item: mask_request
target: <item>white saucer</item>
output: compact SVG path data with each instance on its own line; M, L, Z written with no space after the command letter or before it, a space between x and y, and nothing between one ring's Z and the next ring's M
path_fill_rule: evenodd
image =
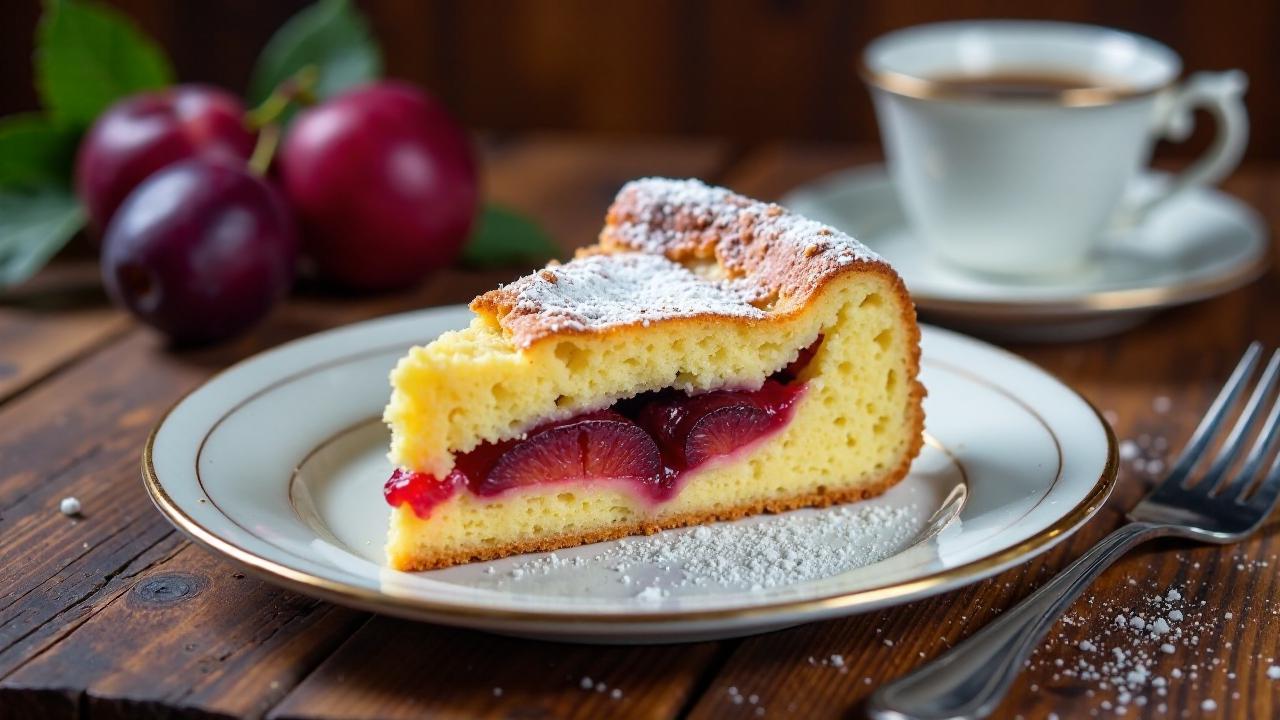
M366 322L284 345L238 364L191 393L167 414L149 440L142 459L146 486L157 507L191 539L269 580L310 595L383 613L498 632L574 641L616 643L675 642L749 634L903 603L983 579L1044 551L1068 536L1099 509L1115 483L1117 445L1109 428L1087 401L1030 363L997 348L948 331L924 327L922 379L927 388L927 445L906 479L880 498L856 505L767 516L560 551L554 561L545 553L422 573L397 572L384 566L383 553L388 514L380 489L392 469L386 459L387 432L378 419L389 392L387 373L408 347L467 324L471 313L459 305ZM615 560L599 557L628 544L700 540L683 559L723 566L725 544L755 525L838 521L841 513L882 512L896 513L890 523L848 522L851 533L823 535L806 547L840 549L836 561L805 577L792 577L794 564L771 564L774 580L757 588L759 553L752 537L737 541L739 564L706 583L682 582L680 562L631 562L624 580ZM770 532L796 529L774 525Z
M1070 277L1021 283L966 273L939 263L909 229L885 167L876 165L842 171L796 189L781 201L792 210L842 229L883 255L901 274L924 317L977 334L1009 340L1062 341L1096 337L1128 329L1159 310L1215 296L1245 285L1265 272L1268 246L1267 228L1256 212L1233 197L1212 189L1192 189L1157 209L1142 225L1121 236L1108 238L1088 269ZM1142 178L1147 187L1163 182L1164 175L1152 174Z

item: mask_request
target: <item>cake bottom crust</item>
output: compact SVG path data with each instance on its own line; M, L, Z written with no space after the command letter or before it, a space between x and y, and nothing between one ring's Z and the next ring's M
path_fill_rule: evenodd
M870 499L879 496L904 478L923 443L923 435L919 434L913 446L894 469L871 482L858 486L749 503L710 513L693 512L667 517L611 526L594 530L536 538L459 552L397 558L396 569L404 571L420 571L438 569L466 563L493 560L526 553L551 551L638 535L650 535L663 530L738 519L759 514L776 513L805 508L818 508Z

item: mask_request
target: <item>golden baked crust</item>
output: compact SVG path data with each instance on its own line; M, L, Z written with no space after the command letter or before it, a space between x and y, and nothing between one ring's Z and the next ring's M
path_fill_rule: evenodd
M696 180L650 178L630 182L621 190L609 211L598 244L578 250L576 259L563 266L551 266L474 299L470 309L497 322L517 346L526 348L544 340L680 319L720 320L749 324L773 321L803 310L826 283L846 272L879 271L898 278L885 261L848 235L773 204L760 202Z

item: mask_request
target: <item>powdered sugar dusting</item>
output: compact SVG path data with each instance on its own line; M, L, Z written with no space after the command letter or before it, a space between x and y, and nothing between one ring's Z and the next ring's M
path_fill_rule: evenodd
M794 214L777 205L756 201L698 181L649 178L628 183L619 193L608 214L598 245L581 250L578 258L564 265L552 266L483 295L472 304L474 311L492 314L520 348L555 334L591 332L670 319L705 316L758 320L803 306L828 279L857 264L893 276L886 263L862 244L836 229Z
M496 577L494 586L515 589L526 583L544 584L543 578L561 574L570 576L585 565L608 569L623 594L642 604L660 603L674 594L700 594L727 590L755 592L826 578L882 560L908 546L924 527L922 512L913 504L902 505L864 504L790 513L774 517L754 518L632 538L586 549L582 554L552 553L518 561Z
M628 182L619 193L619 204L625 208L612 232L633 249L656 254L666 254L687 242L691 231L715 234L728 244L741 243L743 230L749 228L756 235L774 238L799 250L802 257L810 258L820 255L828 255L844 265L856 260L883 261L873 251L846 234L826 225L792 213L777 205L752 200L721 187L710 186L697 179L676 179L651 177Z
M505 288L515 296L506 323L519 323L519 318L535 317L552 332L582 332L627 325L644 324L651 319L713 315L757 319L763 318L765 313L748 303L749 298L725 283L708 282L682 266L661 256L641 253L623 253L612 255L594 255L576 259L563 265L548 268L519 280ZM521 325L515 324L511 329L520 335Z
M619 198L630 197L634 211L621 218L612 231L633 249L654 254L665 254L669 248L681 242L685 231L691 227L710 229L729 230L739 213L748 211L753 202L722 187L710 186L696 179L681 180L651 177L628 182L619 192ZM671 221L681 213L685 215L684 228L678 227Z

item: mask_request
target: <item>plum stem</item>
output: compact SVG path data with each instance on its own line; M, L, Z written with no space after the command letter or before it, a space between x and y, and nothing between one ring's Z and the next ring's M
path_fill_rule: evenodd
M319 68L314 65L307 65L278 85L272 93L258 106L246 113L246 124L253 129L260 129L279 122L288 110L293 106L307 106L315 103L318 99L315 92L319 79Z
M273 123L261 127L255 147L248 163L249 171L260 177L265 177L270 167L281 138L281 130L279 125Z
M258 131L258 140L248 164L251 171L260 176L266 175L281 140L281 124L289 110L296 106L305 106L313 104L318 100L314 91L319 79L319 68L314 65L307 65L284 81L258 106L247 113L245 120L249 127Z

